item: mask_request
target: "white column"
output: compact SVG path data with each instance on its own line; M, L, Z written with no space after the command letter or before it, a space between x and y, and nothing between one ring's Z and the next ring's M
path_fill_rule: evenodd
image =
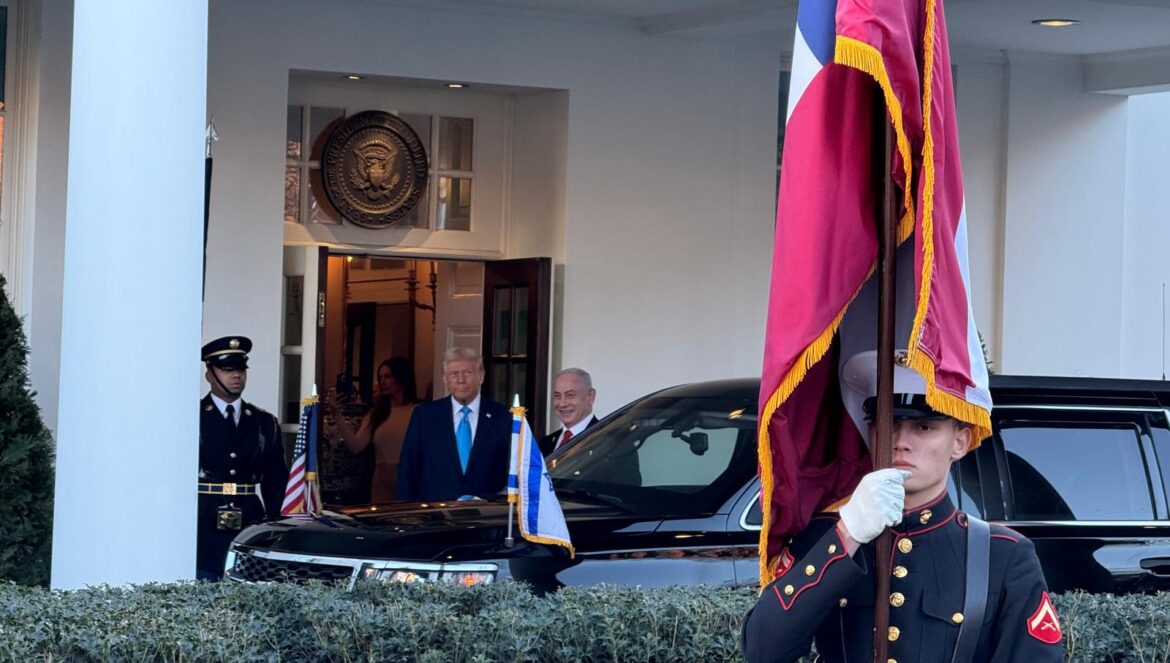
M52 578L54 588L74 588L96 583L122 584L190 578L194 576L198 420L202 237L203 140L206 115L207 1L160 2L156 0L75 0L61 348L61 371Z

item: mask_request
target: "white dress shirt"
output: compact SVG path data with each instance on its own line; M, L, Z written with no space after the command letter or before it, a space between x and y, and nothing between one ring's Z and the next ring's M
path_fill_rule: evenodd
M481 396L477 395L472 402L466 405L471 410L468 414L468 418L471 429L471 433L472 441L474 442L477 429L478 417L481 401ZM463 416L461 412L463 405L457 401L454 397L450 397L453 410L453 430L457 432L458 428Z
M211 399L218 409L221 415L226 419L226 408L229 403L223 400L214 393L210 393ZM238 425L242 414L242 399L238 398L230 403L233 407L234 424Z

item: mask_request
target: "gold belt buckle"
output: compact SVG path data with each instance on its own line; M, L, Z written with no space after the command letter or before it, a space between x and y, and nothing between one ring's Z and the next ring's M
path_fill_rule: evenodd
M223 493L221 494L232 496L237 495L237 483L222 483L223 489Z

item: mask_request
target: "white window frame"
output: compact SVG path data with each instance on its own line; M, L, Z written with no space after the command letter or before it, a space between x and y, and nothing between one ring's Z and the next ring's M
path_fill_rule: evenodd
M434 186L428 186L426 210L430 227L393 226L380 229L367 229L345 221L340 224L316 223L283 223L285 245L324 245L343 252L360 252L408 259L442 257L462 260L499 259L506 255L509 223L513 101L509 92L490 89L449 90L438 83L360 80L347 82L343 76L311 72L293 72L290 76L288 97L281 113L282 128L287 121L288 106L344 109L349 114L367 110L383 110L399 116L469 118L473 121L472 171L436 168L438 126L433 126L428 145L428 175ZM435 229L432 219L438 213L437 194L439 177L465 177L473 174L470 230ZM302 140L307 141L302 127Z

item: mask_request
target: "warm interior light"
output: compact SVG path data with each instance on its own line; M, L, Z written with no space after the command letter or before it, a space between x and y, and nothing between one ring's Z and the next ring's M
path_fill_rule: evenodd
M448 89L462 89L466 87L466 85L462 83L453 82L445 84Z
M1048 27L1066 27L1076 25L1080 23L1080 20L1070 19L1038 19L1031 21L1033 24Z

